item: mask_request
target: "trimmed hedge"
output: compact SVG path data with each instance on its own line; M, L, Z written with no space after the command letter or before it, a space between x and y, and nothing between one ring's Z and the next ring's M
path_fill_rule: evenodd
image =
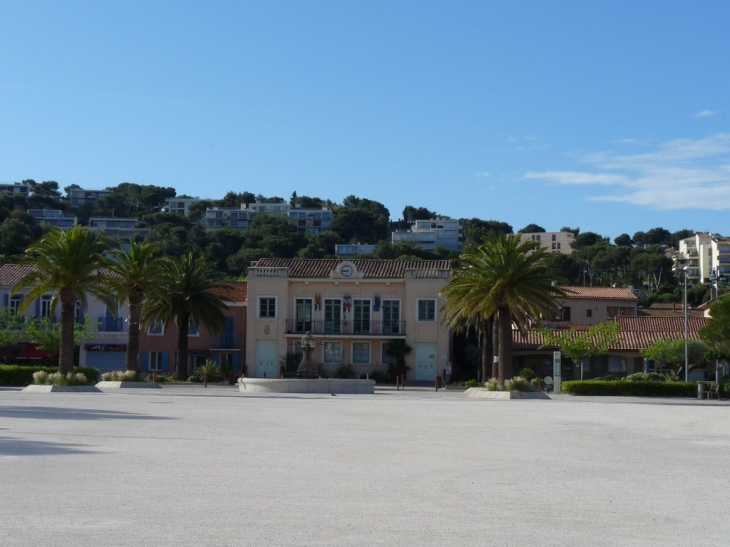
M569 381L562 383L561 389L565 393L573 395L606 396L651 396L674 397L697 397L697 384L693 382L640 381L607 381L601 380L589 381Z
M58 371L58 367L53 366L13 365L0 365L0 385L5 386L27 386L33 384L33 373L37 371L42 370L50 374ZM83 373L89 381L90 385L99 382L99 373L98 369L90 367L74 367L73 371L76 373Z

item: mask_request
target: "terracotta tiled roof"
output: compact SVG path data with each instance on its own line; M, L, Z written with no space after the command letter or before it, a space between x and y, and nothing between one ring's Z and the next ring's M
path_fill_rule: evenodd
M683 317L684 315L683 303L656 303L647 308L640 308L636 311L638 316L671 317ZM688 308L688 314L690 317L695 316L699 317L704 316L704 309Z
M384 279L405 278L407 270L452 270L452 263L448 260L396 260L357 259L346 261L353 263L358 272L362 272L365 279ZM344 260L338 259L286 259L264 258L255 263L254 268L289 268L289 277L300 278L328 278L330 274Z
M565 293L568 298L581 298L604 299L637 300L637 296L628 289L619 287L588 287L563 285L559 287Z
M25 275L31 272L33 268L29 265L7 264L0 266L0 286L13 286Z
M227 291L220 288L215 288L211 289L211 292L220 296L229 302L242 303L247 302L247 282L226 281L219 284L230 287L232 290Z
M621 331L648 332L684 332L684 317L640 317L616 316L616 321L621 327ZM707 323L708 318L702 317L688 317L688 327L690 332L696 332Z
M620 326L620 342L610 349L614 351L638 351L649 346L654 342L664 339L684 339L684 318L650 317L616 317L616 321ZM539 330L532 330L522 333L513 329L513 348L518 351L537 350L545 341L544 333ZM699 340L699 329L706 324L708 318L700 317L690 317L688 323L688 339L693 340ZM556 350L558 347L545 347L544 351ZM575 330L581 330L580 326L574 325Z

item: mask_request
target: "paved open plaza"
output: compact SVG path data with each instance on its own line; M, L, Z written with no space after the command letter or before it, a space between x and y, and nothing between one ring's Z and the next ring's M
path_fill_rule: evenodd
M167 386L160 390L129 390L96 394L31 394L9 389L0 391L0 545L9 546L189 545L194 546L484 546L714 546L730 544L730 423L728 402L656 399L555 397L550 401L491 401L467 399L462 393L448 390L378 390L374 395L241 396L235 387Z

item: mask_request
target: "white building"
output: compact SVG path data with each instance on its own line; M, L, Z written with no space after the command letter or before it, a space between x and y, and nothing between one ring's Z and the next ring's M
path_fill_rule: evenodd
M205 216L201 221L205 228L213 230L223 228L230 228L241 232L246 230L249 226L253 216L243 205L240 207L217 207L207 208Z
M200 201L200 198L196 197L194 198L185 198L175 197L173 198L168 198L165 202L165 209L167 212L181 214L185 216L189 216L189 209L191 205Z
M691 237L680 240L677 251L673 255L673 271L677 273L687 268L687 279L691 282L709 283L713 270L718 277L730 277L730 238L724 237L717 234L705 233L698 233Z
M29 193L29 185L21 183L15 183L11 184L0 184L0 192L5 193L27 196Z
M572 254L572 244L575 237L574 232L534 232L530 233L519 233L521 243L528 241L534 241L539 243L541 247L546 249L550 252L568 254Z
M137 219L131 218L115 218L93 217L89 219L88 228L91 230L96 230L103 231L106 236L117 238L132 238L138 235L144 236L149 233L149 228L140 227L140 223Z
M252 215L259 214L266 214L280 216L287 219L291 225L295 227L300 234L317 234L321 232L330 230L334 215L332 210L326 207L316 208L309 208L301 207L295 203L294 207L287 202L266 203L256 202L248 204L247 209Z
M342 258L353 258L364 255L371 255L374 251L377 245L369 244L335 244L335 255Z
M28 209L28 213L34 217L39 224L45 224L59 228L63 230L73 228L77 223L77 216L67 216L62 213L64 211L52 209Z
M78 188L68 190L68 197L71 206L75 208L81 205L90 204L103 197L109 196L112 192L111 190L91 190Z
M427 250L433 251L438 247L443 247L452 252L461 252L463 245L463 235L462 228L458 220L437 218L429 220L416 220L412 227L407 230L396 230L391 233L391 241L394 245L399 242L409 242Z

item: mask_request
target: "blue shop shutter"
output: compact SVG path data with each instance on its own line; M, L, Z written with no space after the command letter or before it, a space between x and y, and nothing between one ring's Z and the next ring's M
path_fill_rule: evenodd
M227 320L227 324L226 333L229 334L233 334L234 330L234 317L228 315Z
M211 356L211 360L217 365L220 366L220 354L216 352Z
M240 354L238 353L233 353L233 362L232 366L233 372L239 372L240 370Z
M149 351L143 351L142 354L142 369L145 370L149 370L149 360L150 354L149 356Z
M169 352L167 351L163 351L162 354L162 370L166 372L169 370Z

